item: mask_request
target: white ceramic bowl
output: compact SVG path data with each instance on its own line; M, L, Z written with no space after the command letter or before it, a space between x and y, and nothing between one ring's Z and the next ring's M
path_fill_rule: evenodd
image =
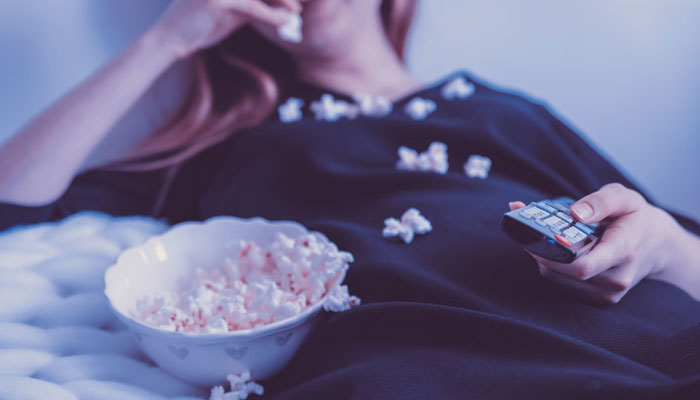
M233 217L213 217L205 222L186 222L177 225L164 234L150 238L143 244L124 251L115 264L106 271L105 278L106 284L105 293L112 309L134 334L140 346L161 368L186 381L201 386L212 386L223 382L227 374L249 371L253 380L266 379L281 370L293 356L319 318L323 299L296 316L252 329L216 334L202 334L171 332L148 326L130 317L138 299L155 292L176 291L181 279L197 267L205 269L220 267L226 255L230 253L229 245L250 239L263 246L273 241L279 231L292 238L311 233L306 228L295 222L270 222L259 218L246 220ZM331 243L323 234L312 232L322 242ZM344 273L336 282L339 286L344 278Z

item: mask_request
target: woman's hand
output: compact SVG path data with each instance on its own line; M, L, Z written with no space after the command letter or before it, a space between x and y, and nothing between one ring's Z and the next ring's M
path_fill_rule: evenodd
M284 24L287 20L287 14L279 9L281 8L297 13L301 11L301 6L299 0L175 0L147 34L158 38L158 42L168 46L177 58L185 58L200 50L213 46L238 29L252 20L257 20L277 27Z
M571 215L584 224L600 222L606 227L601 238L590 251L580 256L570 264L563 264L544 259L531 253L538 263L540 275L595 301L610 304L616 303L644 277L656 278L678 285L693 295L689 289L700 292L699 285L687 287L689 277L696 280L700 269L700 241L684 229L666 212L649 204L639 193L617 183L604 185L599 191L587 195L571 206ZM514 202L509 204L512 211L526 205L521 202ZM673 270L684 267L684 271Z

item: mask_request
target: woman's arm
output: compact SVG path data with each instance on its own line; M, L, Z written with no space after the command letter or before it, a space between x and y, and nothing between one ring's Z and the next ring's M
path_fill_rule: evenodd
M31 121L0 148L0 202L35 206L51 203L63 194L85 160L110 130L163 72L178 59L187 57L199 50L213 45L253 18L274 25L284 24L286 16L259 0L176 0L153 27L123 53ZM298 12L298 3L288 0L276 0L281 5Z
M29 205L37 205L49 203L60 197L90 153L133 104L139 99L148 88L175 60L173 53L155 34L147 33L123 53L26 125L5 144L0 149L0 201Z

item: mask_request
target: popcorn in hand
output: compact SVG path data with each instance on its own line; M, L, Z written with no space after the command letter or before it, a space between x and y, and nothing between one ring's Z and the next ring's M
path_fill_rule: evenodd
M302 112L302 108L305 102L299 98L291 97L283 104L278 107L278 111L281 122L285 123L289 123L299 121L303 116Z
M384 237L390 237L399 236L407 244L413 241L415 234L424 234L432 231L432 226L429 220L427 220L416 208L409 208L402 216L400 221L394 218L389 218L385 220L385 227L382 233Z
M464 170L467 175L471 178L476 178L487 179L492 163L491 159L487 157L483 156L475 155L471 155L468 160L464 165Z
M232 390L226 394L223 386L216 386L212 388L209 400L245 400L252 393L262 396L264 392L264 388L255 382L250 380L251 377L249 372L245 372L237 375L233 374L229 374L226 378L229 382Z
M283 9L278 9L279 12L285 14L287 18L287 22L283 25L278 28L278 35L284 40L289 42L298 43L302 42L302 26L303 22L301 17L299 14L293 13Z
M383 117L391 113L393 106L392 102L388 99L384 97L365 94L355 94L353 97L362 115L373 117Z
M429 147L425 152L419 154L414 150L402 145L398 150L399 160L395 167L400 170L421 171L430 171L442 174L447 173L449 166L448 162L447 147L444 143L438 142L432 142Z
M459 77L452 80L448 83L444 85L441 91L442 95L445 99L452 100L456 98L465 99L469 97L474 93L475 89L474 85L470 82L467 82L464 77Z
M341 117L354 118L359 114L359 107L355 105L341 100L337 100L330 94L324 94L319 101L313 102L310 107L312 112L314 113L317 120L324 120L330 122L334 122L340 119Z
M414 120L421 120L425 119L428 115L436 110L436 104L433 100L426 99L419 97L413 99L405 106L404 111L406 113Z

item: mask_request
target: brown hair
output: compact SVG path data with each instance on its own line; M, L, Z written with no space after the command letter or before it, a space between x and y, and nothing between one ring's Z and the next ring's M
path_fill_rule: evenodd
M187 94L179 108L165 124L142 142L140 146L121 160L104 168L125 171L145 171L177 166L202 151L226 139L237 130L257 125L269 117L278 102L281 89L295 78L294 65L291 59L283 50L266 40L251 28L243 28L215 47L199 53L193 57L194 75ZM384 0L381 6L382 19L388 39L399 56L403 59L406 39L414 15L417 0Z

